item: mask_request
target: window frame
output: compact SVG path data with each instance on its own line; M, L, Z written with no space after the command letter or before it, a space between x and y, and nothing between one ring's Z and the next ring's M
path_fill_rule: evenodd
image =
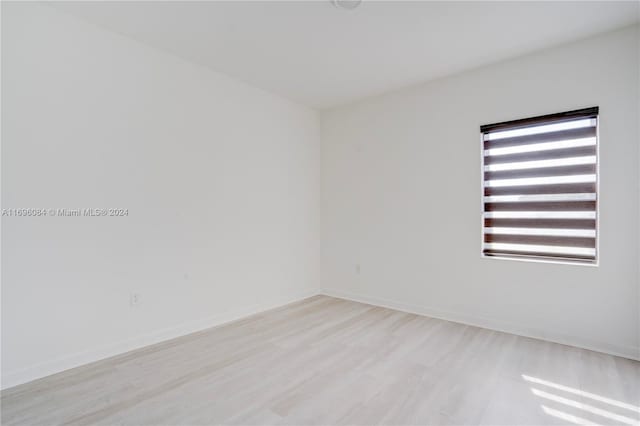
M600 263L600 132L600 113L599 106L574 110L494 123L480 126L479 136L480 140L480 232L480 255L482 259L488 259L566 265L578 266L599 267ZM593 260L573 259L559 256L504 254L496 254L490 255L485 253L485 184L485 157L484 138L486 133L522 127L526 127L543 124L550 121L560 122L564 119L568 120L582 118L590 114L594 115L591 119L595 119L595 135L596 139L595 150L596 154L595 169L595 192L596 196L595 211L595 255Z

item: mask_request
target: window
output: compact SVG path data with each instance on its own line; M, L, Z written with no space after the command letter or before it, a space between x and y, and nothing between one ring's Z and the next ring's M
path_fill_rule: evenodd
M502 123L481 126L483 149L483 233L482 252L483 256L556 260L586 263L595 263L597 258L597 137L598 107Z

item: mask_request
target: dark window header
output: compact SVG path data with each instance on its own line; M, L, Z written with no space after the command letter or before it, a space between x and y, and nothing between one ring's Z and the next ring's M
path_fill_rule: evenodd
M597 117L599 110L598 106L552 114L545 115L534 117L503 122L485 125L481 125L480 129L483 133L500 130L509 129L514 129L522 127L527 127L539 124L550 124L554 122L558 122L581 118Z

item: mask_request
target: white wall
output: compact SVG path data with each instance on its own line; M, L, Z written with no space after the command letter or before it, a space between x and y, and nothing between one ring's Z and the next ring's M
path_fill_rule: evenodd
M312 294L319 288L319 214L320 168L319 122L317 112L74 19L46 5L2 3L2 208L129 208L129 217L82 217L2 218L2 383L4 387ZM130 292L141 293L139 307L129 307Z
M638 28L627 29L460 74L331 110L322 114L323 210L322 283L329 293L450 319L562 342L640 359L638 242L639 204L639 132L638 128L639 74ZM600 267L486 259L480 258L480 152L479 125L575 109L600 105Z
M320 205L320 152L318 116L314 111L69 17L45 5L2 3L2 208L128 208L129 217L2 218L2 387L6 387L96 359L195 330L312 294L320 288L319 241L322 217L322 285L328 293L640 358L639 222L639 83L638 29L628 29L421 85L325 112L322 117L322 201ZM480 202L479 125L594 105L601 107L601 231L599 267L531 263L480 258ZM140 306L128 306L131 292L141 293Z

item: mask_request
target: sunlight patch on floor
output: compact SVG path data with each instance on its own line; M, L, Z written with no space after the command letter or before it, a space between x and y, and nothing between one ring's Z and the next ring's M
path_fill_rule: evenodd
M558 410L550 408L544 405L541 406L545 413L549 415L568 422L579 425L602 426L597 423L595 423L580 417Z
M523 379L533 385L538 385L568 393L575 395L580 398L589 399L621 409L629 410L636 419L606 410L587 403L578 401L543 390L535 387L531 387L531 392L538 397L550 401L569 407L602 417L610 421L635 426L640 426L640 421L635 414L640 413L640 407L610 398L577 389L549 381L526 375L522 375ZM543 411L549 415L574 424L583 425L595 425L599 424L569 413L543 405L541 405Z

